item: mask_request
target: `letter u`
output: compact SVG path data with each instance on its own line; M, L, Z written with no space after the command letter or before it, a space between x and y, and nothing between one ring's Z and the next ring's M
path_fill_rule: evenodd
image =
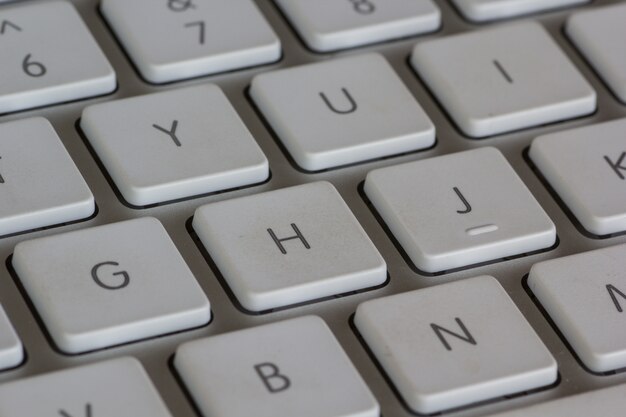
M357 110L357 104L346 88L342 88L341 90L347 99L349 103L349 107L346 109L339 109L334 106L323 92L318 93L327 106L334 112L338 114L347 114L352 113Z

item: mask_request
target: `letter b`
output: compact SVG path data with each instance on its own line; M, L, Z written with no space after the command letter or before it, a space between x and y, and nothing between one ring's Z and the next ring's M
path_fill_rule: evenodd
M286 375L280 374L280 370L275 364L267 362L265 363L254 365L255 370L268 390L272 394L287 390L291 384L290 379Z

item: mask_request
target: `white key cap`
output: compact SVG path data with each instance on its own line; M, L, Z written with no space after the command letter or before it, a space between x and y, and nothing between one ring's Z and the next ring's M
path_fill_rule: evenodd
M626 103L626 55L623 48L623 41L626 37L626 4L618 4L613 6L605 7L577 13L571 16L566 25L566 33L600 75L619 100Z
M194 215L193 228L218 267L242 306L248 310L261 311L383 284L386 279L386 264L354 216L333 186L326 182L312 183L206 205L199 208Z
M435 31L441 26L441 12L432 0L409 1L397 0L275 0L309 47L317 52L325 52L352 47Z
M453 2L460 10L464 16L470 20L478 22L509 18L527 14L546 11L562 7L584 4L591 0L453 0Z
M95 209L94 197L50 123L42 118L29 118L0 124L0 196L0 235L8 234L81 219L91 216Z
M345 417L378 417L380 413L378 404L323 320L315 316L307 316L211 337L183 344L176 352L174 364L197 405L204 416L219 417L305 417L322 416Z
M557 379L557 363L501 286L492 276L481 276L366 302L358 306L355 317L355 323L360 333L410 408L419 413L429 414L485 400L528 390L551 384Z
M626 196L622 191L626 181L626 151L624 139L626 128L626 119L618 120L550 134L536 138L532 143L529 154L533 162L586 230L597 235L605 235L626 230Z
M211 319L209 302L163 227L156 219L147 217L21 242L16 246L12 260L13 267L57 346L66 353L79 353L203 325Z
M215 85L203 85L93 105L85 109L81 121L81 127L126 201L133 205L140 206L262 182L270 176L268 162L263 153L219 87Z
M35 3L29 2L11 7L3 7L0 19L0 74L0 113L15 111L40 106L110 93L116 88L116 79L114 71L71 3L67 1L45 1Z
M0 386L0 415L5 417L46 416L63 417L95 417L104 416L127 417L172 417L140 363L134 358L126 357L55 372L6 383Z
M260 74L252 80L250 92L253 99L299 166L311 171L324 169L366 160L429 147L435 144L435 128L431 121L385 59L380 54L368 54Z
M273 62L281 57L281 48L279 40L252 0L165 0L161 1L147 0L102 0L100 9L142 75L148 82L161 83Z
M594 372L604 372L626 367L626 333L616 330L623 328L626 308L626 245L624 244L542 262L534 265L531 269L528 280L528 285L566 338L584 364Z
M16 367L24 361L24 350L21 342L1 305L0 306L0 370Z
M415 46L411 59L412 65L447 110L454 121L464 133L472 137L483 137L580 116L592 113L596 107L596 93L542 26L537 23L529 21L422 42Z
M626 397L623 395L626 390L626 384L622 384L615 386L597 390L555 400L519 409L488 416L491 417L587 417L591 416L614 417L623 417L626 406Z
M375 170L367 175L364 187L365 193L417 268L427 272L437 272L547 248L555 244L556 234L554 225L500 152L494 148L487 147Z

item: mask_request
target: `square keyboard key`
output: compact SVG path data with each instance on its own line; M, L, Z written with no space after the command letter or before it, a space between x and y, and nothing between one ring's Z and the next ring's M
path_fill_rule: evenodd
M15 111L109 93L116 89L116 76L112 68L70 1L56 1L29 2L2 8L0 19L0 57L0 113Z
M31 377L0 385L0 416L5 417L33 417L37 416L66 417L98 417L102 416L129 417L172 417L139 361L129 357L116 359Z
M557 378L557 363L496 279L489 276L481 276L424 289L368 301L358 306L355 317L355 323L360 333L411 409L419 413L430 414L488 399L495 398L552 384Z
M50 123L44 118L29 118L0 124L0 201L0 235L4 235L77 220L89 217L94 213L95 207L94 197Z
M465 17L473 21L480 22L509 18L527 14L546 11L562 7L578 5L587 3L591 0L452 0L455 5L462 13Z
M157 219L147 217L21 242L16 246L11 263L56 345L65 353L76 354L208 324L211 314L208 300L163 227Z
M623 47L626 36L626 3L614 5L587 11L583 11L573 14L569 19L566 25L566 33L599 74L613 92L622 102L626 104L626 54Z
M22 363L25 357L22 343L14 329L1 305L0 306L0 371L6 369L15 367Z
M626 144L624 140L626 129L626 118L613 121L554 133L538 137L532 142L529 153L530 158L567 206L586 230L596 235L604 235L626 231L626 195L623 191L626 181Z
M199 409L206 417L378 417L380 413L379 406L369 390L323 320L315 316L307 316L211 337L186 343L179 347L174 358L174 365Z
M81 128L125 200L132 205L141 206L263 182L269 175L268 161L250 133L220 88L215 85L207 84L93 105L85 109L81 121Z
M386 281L386 265L383 259L339 194L329 182L317 182L209 204L198 208L193 219L193 228L224 277L229 286L243 307L252 311L262 311L379 285Z
M102 0L100 7L101 11L144 78L153 83L163 83L278 61L281 55L280 41L252 0Z
M626 335L623 330L626 305L626 244L614 246L537 263L531 268L528 279L528 285L581 360L590 370L597 372L606 372L621 368L626 368Z
M591 416L614 417L623 417L626 404L626 398L623 393L626 392L626 384L620 384L575 395L537 404L519 409L504 412L487 416L490 417L586 417Z
M368 174L364 186L365 193L415 266L423 271L433 273L547 248L553 245L556 239L555 226L497 148L487 147L374 170Z
M317 52L325 52L352 47L435 31L441 26L441 12L432 0L407 1L399 0L276 0L278 5L286 15L309 47Z
M298 165L306 170L315 171L386 156L431 147L435 142L435 128L429 118L385 59L380 54L367 54L260 74L253 79L250 90L250 94L261 111Z
M498 134L590 114L596 109L596 93L543 27L536 22L523 22L421 42L415 47L411 59L411 64L445 108L458 126L466 135L477 138Z

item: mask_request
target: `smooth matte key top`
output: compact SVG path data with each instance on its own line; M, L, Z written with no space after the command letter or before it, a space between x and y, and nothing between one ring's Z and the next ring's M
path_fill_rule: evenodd
M352 47L435 31L441 24L441 12L432 0L407 1L401 0L276 0L277 4L287 16L309 47L317 52L325 52Z
M58 1L31 2L2 8L0 19L0 81L0 113L15 111L110 93L116 88L116 77L113 69L76 11L69 1Z
M16 367L24 360L24 350L21 342L1 305L0 306L0 370Z
M594 372L605 372L626 367L626 335L623 330L626 317L626 244L620 245L546 261L533 265L528 276L528 285L584 364Z
M125 357L116 359L31 377L0 385L0 416L5 417L45 416L58 417L97 417L104 416L127 417L172 417L140 363L135 358Z
M430 414L488 399L495 398L552 384L557 378L557 363L496 279L489 276L481 276L424 289L368 301L359 305L355 317L355 323L360 333L410 408L419 413Z
M566 25L566 33L599 74L613 92L622 102L626 103L626 53L624 53L624 39L626 39L626 3L614 5L576 13L570 17Z
M100 9L142 75L148 82L163 83L278 61L281 55L280 41L252 0L102 0Z
M208 84L93 105L84 110L80 123L83 131L126 201L137 206L141 206L263 182L269 175L268 161L250 133L218 85Z
M367 175L364 187L365 193L409 257L420 270L433 273L547 248L555 243L557 229L500 152L494 148L487 147L374 170Z
M623 191L626 181L626 142L623 137L626 130L626 118L554 133L538 137L532 142L529 153L530 158L584 228L595 235L605 235L626 230L626 195Z
M208 323L210 316L210 303L160 222L154 218L147 217L21 242L16 246L12 260L15 271L57 346L66 353L79 353L200 326Z
M387 279L385 262L339 194L331 184L326 182L317 182L205 205L197 209L193 219L193 228L242 306L248 310L262 311L383 284Z
M431 121L386 60L379 53L356 56L281 70L258 75L252 81L250 94L297 164L306 170L315 171L386 156L431 147L435 142L435 128Z
M562 7L578 5L587 3L591 0L451 0L467 19L478 22L509 18L527 14L546 11Z
M4 235L82 219L91 216L95 209L94 197L51 124L44 118L29 118L0 124L0 235Z
M528 21L445 37L419 43L414 49L410 63L446 109L454 121L466 135L477 138L493 135L581 116L594 112L596 108L596 93L544 28L538 23Z
M186 343L179 347L174 358L174 365L203 416L218 417L378 417L380 413L379 406L369 390L323 320L315 316L306 316L298 318L211 337Z
M519 409L487 416L490 417L587 417L591 416L614 417L623 417L626 406L626 384L621 384L576 395L526 407Z

